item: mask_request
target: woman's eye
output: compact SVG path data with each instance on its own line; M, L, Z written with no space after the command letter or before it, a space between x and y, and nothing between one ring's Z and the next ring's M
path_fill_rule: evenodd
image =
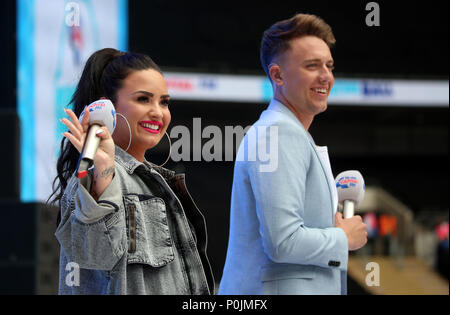
M166 99L164 100L163 101L162 99L161 104L165 106L169 106L170 104L170 100Z
M137 98L138 102L148 102L149 100L147 96L141 96Z

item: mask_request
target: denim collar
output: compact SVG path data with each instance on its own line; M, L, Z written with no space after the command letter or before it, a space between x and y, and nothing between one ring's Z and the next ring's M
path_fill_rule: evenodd
M161 175L167 180L171 179L175 176L175 172L162 167L156 165L146 160L145 159L143 163L138 161L132 156L123 150L123 149L116 145L115 148L115 160L125 168L125 169L130 175L133 174L137 167L142 166L151 171L156 171Z

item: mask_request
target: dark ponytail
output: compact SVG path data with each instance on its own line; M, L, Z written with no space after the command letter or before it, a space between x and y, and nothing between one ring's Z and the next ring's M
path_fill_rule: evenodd
M156 70L161 73L160 69L149 56L142 54L122 52L111 48L106 48L98 51L91 55L87 61L84 68L80 79L70 102L73 111L78 118L86 106L102 97L106 97L115 103L118 90L122 87L123 80L130 74L135 71L150 69ZM68 181L74 172L79 158L79 153L73 145L63 136L60 147L60 155L57 161L57 175L53 182L53 192L48 199L47 203L54 204L60 201L62 197ZM58 218L59 223L59 213Z

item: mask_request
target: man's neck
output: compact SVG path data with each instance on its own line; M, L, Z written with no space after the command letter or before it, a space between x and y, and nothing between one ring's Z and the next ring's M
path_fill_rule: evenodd
M314 116L313 115L309 115L302 113L299 112L281 93L275 93L274 99L286 106L297 118L301 124L302 124L306 131L308 131L311 125L314 118Z

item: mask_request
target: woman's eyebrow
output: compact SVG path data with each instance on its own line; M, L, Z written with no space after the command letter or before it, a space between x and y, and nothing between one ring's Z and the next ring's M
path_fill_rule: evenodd
M141 90L134 92L129 95L132 95L140 93L147 95L151 97L155 96L154 95L153 93L142 90Z
M144 94L148 96L153 97L154 95L153 93L146 91L142 90L141 90L134 92L129 95L132 95L140 93ZM161 95L160 98L170 98L170 95L168 94L163 94L165 95Z

